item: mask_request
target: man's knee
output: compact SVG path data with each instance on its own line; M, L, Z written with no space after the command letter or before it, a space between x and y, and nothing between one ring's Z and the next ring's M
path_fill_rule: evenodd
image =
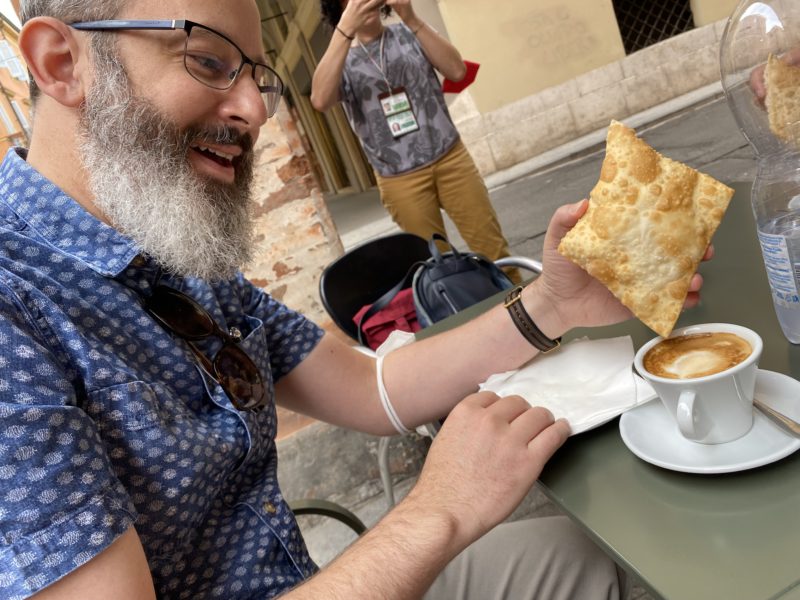
M622 597L623 582L613 561L605 554L575 525L567 517L545 517L502 524L479 540L452 563L426 596L425 600L436 600L455 597L484 600L489 599L511 598L523 600L538 598L573 600L585 599L616 600Z

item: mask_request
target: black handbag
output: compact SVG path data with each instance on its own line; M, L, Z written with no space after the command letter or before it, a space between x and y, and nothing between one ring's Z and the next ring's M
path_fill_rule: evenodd
M503 290L512 288L513 284L506 274L491 261L481 255L469 252L463 254L453 247L448 240L439 234L435 234L428 244L432 256L415 270L411 284L418 321L422 327L426 327L489 297ZM444 241L450 248L450 252L440 253L436 240Z

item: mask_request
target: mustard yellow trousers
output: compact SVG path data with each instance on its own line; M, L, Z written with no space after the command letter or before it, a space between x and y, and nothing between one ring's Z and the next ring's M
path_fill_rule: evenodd
M391 177L376 176L382 202L394 221L403 230L429 240L434 233L446 235L441 209L446 212L471 250L493 260L509 255L508 244L502 233L497 216L491 204L487 188L473 160L460 139L444 156L432 164L409 173Z

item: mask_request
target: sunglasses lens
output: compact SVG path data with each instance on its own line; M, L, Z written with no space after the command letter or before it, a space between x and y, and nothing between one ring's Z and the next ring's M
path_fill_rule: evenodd
M191 340L201 339L214 334L215 330L214 324L209 314L191 299L182 293L165 286L158 286L153 289L153 293L147 300L147 310L165 326L176 334L186 339Z
M242 350L235 346L227 344L220 349L214 359L214 367L218 381L237 409L242 410L250 410L264 404L266 400L266 391L257 366L251 360Z
M244 351L230 343L231 336L227 336L217 327L209 313L192 299L181 292L165 286L156 286L150 297L146 299L145 308L152 315L165 327L177 335L191 342L211 336L218 336L226 340L211 362L192 343L190 346L200 361L200 366L219 383L237 410L251 410L266 405L267 396L265 387L258 368ZM214 374L208 372L213 365Z

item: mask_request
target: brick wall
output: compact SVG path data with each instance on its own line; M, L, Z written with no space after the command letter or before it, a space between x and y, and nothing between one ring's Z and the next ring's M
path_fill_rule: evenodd
M325 327L331 323L319 301L318 280L323 268L344 251L341 242L319 188L313 176L298 130L286 106L282 104L277 114L264 125L256 146L256 175L254 189L257 204L256 225L258 249L253 262L245 272L250 279L277 299L298 310Z

